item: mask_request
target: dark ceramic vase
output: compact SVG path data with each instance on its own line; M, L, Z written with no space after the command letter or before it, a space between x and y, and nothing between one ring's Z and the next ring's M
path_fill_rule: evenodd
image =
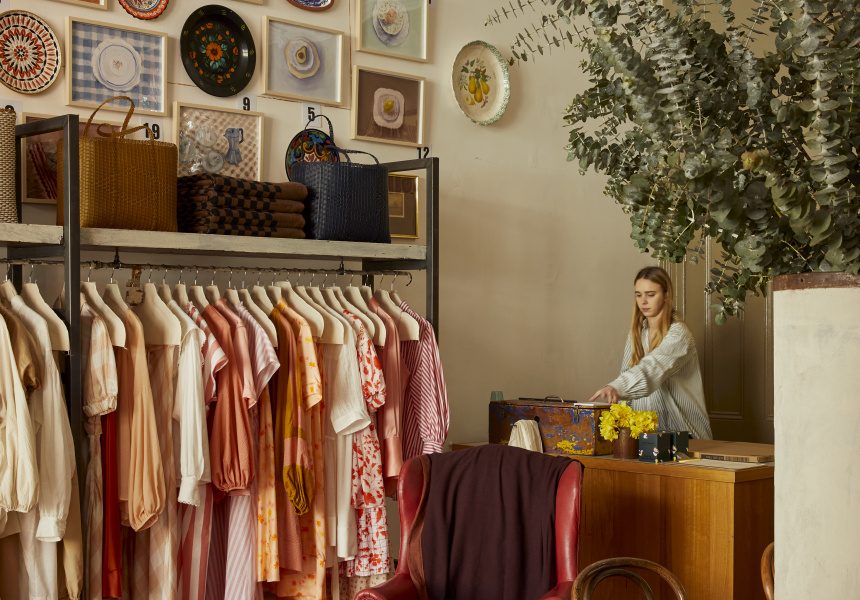
M621 427L618 432L618 438L613 441L613 455L615 458L628 459L634 459L638 458L639 441L637 438L633 438L629 427Z

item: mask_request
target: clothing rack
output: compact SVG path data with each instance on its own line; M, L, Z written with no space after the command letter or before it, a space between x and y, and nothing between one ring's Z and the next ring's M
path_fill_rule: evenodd
M22 142L25 137L62 131L63 161L63 213L62 236L58 242L53 235L30 231L18 241L0 240L12 265L11 280L19 290L22 283L22 265L62 265L65 292L64 317L70 336L70 350L68 354L68 403L71 429L74 440L81 506L84 502L87 443L84 431L81 396L82 378L80 308L80 281L81 252L90 250L110 251L124 248L128 251L179 254L207 254L186 241L199 234L157 234L137 249L133 242L107 235L111 242L107 243L95 233L111 233L111 230L89 230L83 243L80 222L79 117L76 113L16 125L15 161L16 199L19 224L11 226L19 230L44 228L22 224ZM424 271L426 282L426 317L439 332L439 159L434 157L384 163L391 173L424 171L426 187L424 206L425 252L418 258L408 253L398 252L393 245L322 242L314 240L276 240L258 237L260 249L248 250L246 241L241 253L265 259L336 260L357 260L374 268L363 274L400 274L406 271ZM227 248L210 248L209 255L229 254L232 240L223 242ZM311 270L273 268L272 272L311 272ZM182 240L183 249L177 249L167 240ZM85 536L83 554L88 557ZM39 261L58 256L58 261ZM340 248L348 248L340 258ZM376 250L386 245L384 253ZM87 594L85 580L83 596Z

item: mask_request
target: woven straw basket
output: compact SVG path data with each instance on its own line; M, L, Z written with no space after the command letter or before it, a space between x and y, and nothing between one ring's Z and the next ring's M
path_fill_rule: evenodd
M18 223L18 218L16 200L15 177L16 160L15 153L15 134L16 114L13 109L0 109L0 222L9 223Z
M80 226L87 227L177 232L177 149L175 144L155 141L150 133L149 140L131 140L124 137L148 127L142 126L129 129L128 125L135 107L129 97L119 96L105 101L89 118L79 142L80 176ZM99 137L88 137L87 133L98 110L108 102L122 99L131 104L120 132L97 130ZM62 144L58 149L58 224L62 224L63 206Z

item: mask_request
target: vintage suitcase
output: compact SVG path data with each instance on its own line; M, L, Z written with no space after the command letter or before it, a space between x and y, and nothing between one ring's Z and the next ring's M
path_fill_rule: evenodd
M581 455L603 455L612 453L612 442L604 440L599 432L599 417L605 408L585 408L577 407L571 402L555 402L540 400L508 400L489 403L489 443L508 443L513 425L517 420L532 419L538 421L544 452L554 454Z

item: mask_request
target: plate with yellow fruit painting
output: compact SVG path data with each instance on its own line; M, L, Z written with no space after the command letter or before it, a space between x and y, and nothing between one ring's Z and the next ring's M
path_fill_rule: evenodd
M495 47L482 41L474 41L464 46L458 53L453 65L452 78L453 91L458 105L466 116L479 125L488 125L498 120L505 111L510 97L510 83L507 63Z

